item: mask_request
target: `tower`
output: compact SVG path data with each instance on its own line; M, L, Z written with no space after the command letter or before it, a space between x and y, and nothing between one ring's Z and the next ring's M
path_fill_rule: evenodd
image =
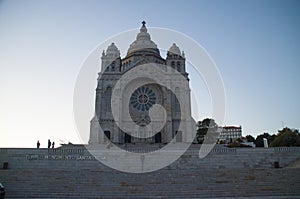
M166 64L170 66L174 69L181 73L185 73L186 72L185 67L185 56L184 52L181 52L178 46L174 43L173 43L171 47L169 49L167 53L166 62Z

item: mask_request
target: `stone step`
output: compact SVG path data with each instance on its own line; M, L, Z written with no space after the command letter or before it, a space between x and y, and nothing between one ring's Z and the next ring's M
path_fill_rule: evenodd
M0 150L0 162L9 161L9 170L0 170L0 180L6 188L6 198L97 198L101 197L110 198L187 198L210 197L240 197L244 196L251 197L275 196L300 197L300 168L285 168L285 165L290 164L300 158L300 150L295 148L287 149L275 149L269 150L259 149L231 150L220 148L214 149L205 159L198 159L198 149L193 145L194 149L186 152L182 157L172 164L158 171L142 174L133 174L120 172L107 167L101 164L97 161L87 160L30 160L26 159L26 155L47 155L49 151L45 150L36 151L36 149L20 150ZM79 150L73 150L72 157L78 153L86 155L90 155L85 151ZM276 170L273 164L276 159L284 167Z

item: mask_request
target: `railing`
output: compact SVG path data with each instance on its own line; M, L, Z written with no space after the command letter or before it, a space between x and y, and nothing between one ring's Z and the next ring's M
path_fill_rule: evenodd
M50 149L48 150L49 154L84 154L85 150L86 149Z
M83 147L84 148L65 148L47 149L41 148L43 149L25 148L0 148L0 154L15 153L15 152L20 153L25 153L29 151L32 153L34 151L38 153L42 152L41 153L57 155L62 154L60 155L76 154L80 155L85 154L87 150ZM212 153L236 153L237 151L243 153L241 152L255 151L259 152L260 151L266 151L278 153L287 152L295 152L299 151L300 153L300 147L279 147L261 148L263 147L255 148L232 148L220 147L216 146L212 149L205 149L205 147L200 150L209 151ZM135 144L122 144L124 145L119 145L117 146L121 148L128 151L140 153L145 153L154 151L158 150L164 146L166 145L162 144L145 145ZM193 145L195 146L190 149L193 150L199 150L201 146L200 144L199 146Z

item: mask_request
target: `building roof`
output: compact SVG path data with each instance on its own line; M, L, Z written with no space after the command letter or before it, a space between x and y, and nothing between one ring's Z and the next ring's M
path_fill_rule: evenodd
M119 50L114 43L111 43L110 47L109 45L106 51L106 54L109 55L115 55L116 57L120 56L120 51Z
M174 43L173 44L169 49L168 51L174 54L180 55L181 56L182 55L180 50L178 46Z
M134 52L142 50L151 50L151 52L157 53L159 56L159 50L157 49L157 45L152 41L150 35L147 31L146 24L143 20L142 24L142 28L141 26L140 31L137 35L136 39L130 46L128 50L127 55L128 55Z
M225 129L238 129L242 127L240 126L225 126L221 128Z

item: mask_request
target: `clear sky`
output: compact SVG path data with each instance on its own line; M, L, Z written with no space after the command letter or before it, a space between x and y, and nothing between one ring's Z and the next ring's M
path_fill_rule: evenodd
M61 1L57 0L41 1L1 0L0 5L0 147L35 147L36 141L40 139L41 147L45 147L48 138L58 143L67 142L80 143L79 139L75 129L73 115L73 92L76 79L83 62L94 47L111 36L130 29L139 28L142 20L146 20L148 26L168 28L176 30L190 36L205 48L218 66L226 91L226 112L225 125L243 125L243 135L251 134L255 136L263 132L275 133L283 126L300 129L300 107L299 103L300 91L300 55L300 1L253 0L245 1L145 1L141 0L135 1L78 1Z

